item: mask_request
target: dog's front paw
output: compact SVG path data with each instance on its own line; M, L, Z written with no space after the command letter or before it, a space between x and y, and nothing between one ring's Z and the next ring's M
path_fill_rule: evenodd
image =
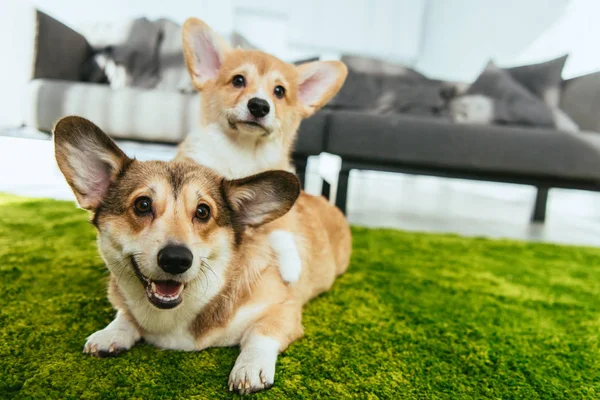
M117 312L117 317L104 329L96 332L87 338L87 341L84 347L84 353L97 357L108 357L115 356L123 352L128 350L140 339L140 335L136 328L123 316Z
M229 377L229 391L235 390L241 394L248 394L268 389L273 386L274 381L276 358L276 354L274 359L271 354L261 354L257 348L249 351L242 351L238 357Z

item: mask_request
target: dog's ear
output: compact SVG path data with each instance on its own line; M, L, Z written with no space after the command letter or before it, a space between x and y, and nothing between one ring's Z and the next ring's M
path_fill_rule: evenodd
M182 28L183 47L185 62L193 83L198 90L201 90L207 81L216 77L219 69L223 61L224 55L231 49L226 41L215 32L204 22L196 18L189 18L185 22Z
M59 167L73 191L80 207L90 210L96 209L102 201L111 183L117 180L120 174L132 160L127 157L109 137L91 122L83 118L71 116L63 118L57 122L53 130L55 155Z
M292 207L300 193L300 184L298 179L294 174L283 171L269 171L238 180L223 180L222 187L228 202L237 216L238 222L245 226L256 227L272 221L286 214Z
M298 87L298 99L303 108L303 117L309 116L327 103L341 88L347 76L347 67L341 61L317 61L296 66L299 78Z

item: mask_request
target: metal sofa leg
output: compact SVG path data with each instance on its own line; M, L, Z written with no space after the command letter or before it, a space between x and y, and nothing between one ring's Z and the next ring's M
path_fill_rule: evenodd
M549 188L547 187L537 186L537 191L534 208L531 220L533 222L538 222L542 223L545 222L546 214L546 210Z
M339 176L337 192L336 201L336 206L346 215L346 207L348 191L349 172L351 171L342 169L340 172Z
M331 197L331 186L327 181L323 180L322 185L322 189L321 193L325 198L329 200Z
M303 189L305 188L306 174L307 162L307 158L301 158L303 159L298 159L294 160L294 166L296 170L296 174L300 181L301 187Z

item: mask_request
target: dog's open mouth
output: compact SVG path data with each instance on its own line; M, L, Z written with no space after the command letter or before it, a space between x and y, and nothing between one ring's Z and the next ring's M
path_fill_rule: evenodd
M138 265L134 257L131 257L133 268L136 275L145 287L147 297L152 304L158 308L165 309L171 309L181 304L183 295L184 283L172 280L152 280L142 274Z

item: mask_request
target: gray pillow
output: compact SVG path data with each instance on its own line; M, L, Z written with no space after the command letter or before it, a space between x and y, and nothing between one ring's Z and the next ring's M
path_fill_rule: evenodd
M560 91L562 83L562 71L569 55L565 55L558 58L548 61L536 64L520 66L505 69L514 79L525 87L539 98L546 104L551 107L558 107L560 100Z
M445 102L440 94L442 82L421 77L384 75L358 72L350 69L346 80L336 97L329 103L329 108L355 109L373 111L380 114L395 113L405 113L423 115L440 115L445 108Z
M561 107L569 115L575 119L582 129L596 132L600 132L600 96L600 72L597 72L573 78L564 82L561 97Z
M123 24L118 23L112 24L100 24L88 27L91 33L86 36L95 49L94 61L101 67L113 89L120 89L124 87L154 88L159 81L159 55L158 51L161 40L161 22L154 22L144 18L138 18Z
M474 83L469 88L466 95L455 98L449 104L450 115L454 121L464 123L484 123L515 124L545 127L555 127L552 110L524 87L512 78L508 71L499 68L491 61Z
M92 56L92 48L83 36L50 16L40 11L36 11L37 42L35 48L36 54L34 62L32 79L56 79L73 81L86 80L91 73L92 65L86 65L86 61Z
M359 72L350 69L343 85L338 93L328 104L328 108L359 109L367 110L373 109L381 93L382 84L381 77L382 76Z

